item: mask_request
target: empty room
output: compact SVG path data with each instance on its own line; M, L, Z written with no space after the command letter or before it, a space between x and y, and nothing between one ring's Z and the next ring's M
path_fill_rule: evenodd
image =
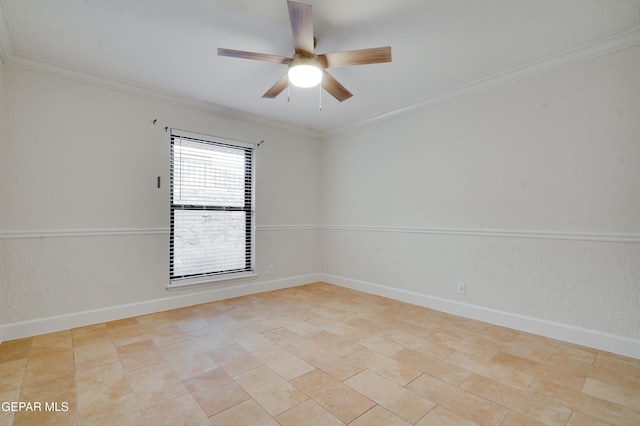
M640 0L404 0L394 1L240 0L0 0L0 425L640 425Z

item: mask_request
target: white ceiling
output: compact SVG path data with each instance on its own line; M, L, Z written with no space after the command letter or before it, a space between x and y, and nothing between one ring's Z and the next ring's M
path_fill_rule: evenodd
M290 103L285 92L272 101L260 97L286 70L286 65L216 56L217 47L290 56L293 50L286 0L0 0L0 52L3 62L42 70L82 80L206 107L219 111L318 134L330 133L464 95L618 49L640 43L639 0L303 0L312 6L318 53L392 45L393 59L391 63L331 69L330 73L355 95L341 104L325 92L322 96L322 111L318 111L319 89L292 89Z

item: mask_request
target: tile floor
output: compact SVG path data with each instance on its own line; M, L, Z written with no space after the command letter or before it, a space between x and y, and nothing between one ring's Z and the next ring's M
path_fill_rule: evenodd
M322 283L309 285L110 322L1 343L0 348L0 402L5 402L0 413L0 425L344 425L640 425L640 361L482 323ZM14 413L6 402L33 403Z

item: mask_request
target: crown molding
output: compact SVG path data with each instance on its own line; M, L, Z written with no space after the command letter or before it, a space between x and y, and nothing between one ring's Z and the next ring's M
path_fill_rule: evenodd
M0 0L0 59L2 63L74 81L125 93L157 101L171 104L235 120L279 130L283 130L317 138L319 134L254 114L183 95L173 93L160 89L126 81L107 75L92 72L67 66L56 62L47 61L22 54L16 49L14 38L4 0Z
M640 0L635 0L637 17L635 27L615 35L526 64L436 93L424 98L377 113L352 122L345 126L337 127L327 131L311 131L261 116L194 98L169 92L159 89L125 81L106 75L98 74L27 56L16 51L14 38L4 0L0 0L0 60L4 63L87 84L119 91L216 115L230 119L295 133L317 138L331 136L413 112L429 108L474 94L604 55L640 44Z
M621 33L598 41L523 65L437 93L416 101L395 107L379 113L374 114L344 126L322 133L322 136L332 136L416 111L425 109L514 82L532 77L611 53L640 44L640 25L636 25L633 29ZM637 9L640 16L640 0Z
M216 104L195 98L165 91L160 89L126 81L110 76L94 73L60 64L31 57L17 53L6 55L5 63L17 67L69 80L141 97L211 114L229 119L266 127L300 134L313 137L319 137L318 133L305 130L280 122L247 112Z

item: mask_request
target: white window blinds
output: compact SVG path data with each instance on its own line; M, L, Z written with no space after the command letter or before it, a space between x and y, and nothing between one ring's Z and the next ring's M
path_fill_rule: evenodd
M254 255L254 184L253 179L254 145L180 131L172 130L171 143L171 224L170 247L170 278L172 284L188 281L228 278L253 271Z

